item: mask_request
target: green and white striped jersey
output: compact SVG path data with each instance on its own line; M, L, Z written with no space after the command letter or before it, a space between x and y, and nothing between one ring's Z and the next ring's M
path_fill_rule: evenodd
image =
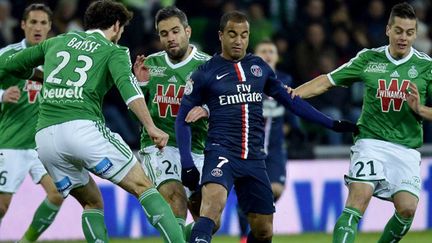
M422 104L424 104L427 96L432 94L432 61L430 57L412 48L409 54L403 59L397 60L392 57L389 52L388 45L383 47L372 49L365 49L359 52L356 57L327 75L333 84L345 86L358 81L364 83L365 89L363 100L362 114L358 122L360 129L360 134L355 138L369 138L387 141L406 146L410 148L417 148L421 146L423 142L423 138L422 119L412 111L406 102L406 91L411 81L418 86Z
M131 70L131 64L128 49L113 43L105 38L102 30L91 30L84 32L77 31L67 33L47 40L36 46L28 48L9 58L4 69L8 72L25 77L31 74L29 68L44 64L44 83L41 93L41 100L37 130L53 125L73 120L81 119L98 121L104 120L101 109L103 97L114 84L118 89L126 105L136 98L143 97L142 93Z
M187 80L191 77L192 73L203 63L210 59L210 56L200 51L193 45L192 50L188 57L180 63L174 64L170 61L165 51L158 52L147 57L145 61L145 66L149 69L150 75L150 81L144 86L142 86L142 90L148 100L147 103L151 116L154 122L160 129L169 134L168 146L177 147L175 132L175 122ZM192 133L192 152L202 154L204 149L208 125L206 120L201 119L191 125ZM154 144L144 129L141 135L141 149Z

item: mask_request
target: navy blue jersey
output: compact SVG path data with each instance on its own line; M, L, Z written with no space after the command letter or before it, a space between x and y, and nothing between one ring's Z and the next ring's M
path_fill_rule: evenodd
M193 85L186 89L182 102L187 105L192 106L207 104L210 112L208 136L206 148L210 149L214 146L221 146L229 151L232 155L237 156L243 159L265 159L264 140L264 120L262 106L262 102L265 94L270 96L284 90L283 85L277 78L275 74L268 64L264 62L261 58L251 54L247 54L241 61L237 62L227 60L218 55L216 55L206 63L200 66L194 73L191 78Z

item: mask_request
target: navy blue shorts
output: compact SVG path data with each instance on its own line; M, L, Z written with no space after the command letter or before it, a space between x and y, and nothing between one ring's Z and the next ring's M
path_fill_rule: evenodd
M223 150L207 150L205 153L205 157L202 175L202 185L209 183L214 183L223 185L229 193L233 185L237 195L240 208L246 213L268 214L272 214L275 212L274 201L270 182L267 174L264 160L243 159L235 157Z
M285 185L286 179L286 161L285 157L283 153L275 153L271 151L270 150L266 160L265 161L267 169L267 173L269 177L271 183L279 183L283 185Z

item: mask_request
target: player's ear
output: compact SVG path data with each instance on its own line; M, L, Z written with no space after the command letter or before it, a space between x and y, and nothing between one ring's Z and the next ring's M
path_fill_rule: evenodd
M221 42L222 40L223 32L222 31L218 31L219 39Z
M190 38L192 33L192 30L190 26L187 26L185 29L186 34L188 38Z
M386 36L390 37L388 36L390 36L390 32L391 26L387 25L386 26Z
M25 28L25 24L26 24L24 20L21 20L21 29L24 30Z

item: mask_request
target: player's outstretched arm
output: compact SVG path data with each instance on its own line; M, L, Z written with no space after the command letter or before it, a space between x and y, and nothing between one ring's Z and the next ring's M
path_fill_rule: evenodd
M358 127L353 123L348 121L340 120L334 120L317 110L307 102L296 96L293 98L288 94L284 88L280 87L280 89L276 93L272 94L272 97L289 109L295 114L311 122L317 123L325 127L333 130L337 132L349 132L358 133Z
M190 125L185 121L186 117L189 112L193 107L182 103L179 109L177 116L175 125L175 129L176 139L180 155L180 158L182 166L182 183L192 191L196 190L199 184L199 173L193 161L191 153L191 130Z
M432 108L421 104L420 97L417 86L414 83L410 82L409 91L407 91L407 102L411 109L416 113L423 118L428 120L432 120Z
M20 51L17 53L8 57L0 63L2 73L8 73L19 78L26 79L30 79L34 78L38 81L41 81L41 76L43 79L43 74L39 75L40 73L35 74L35 70L33 68L40 66L44 63L44 54L42 46L42 43L35 46L30 47Z
M292 97L297 96L301 97L302 98L310 98L321 94L325 92L333 86L328 77L326 77L328 76L323 74L305 83L294 89L289 89L289 91Z
M162 148L165 147L168 141L169 135L158 128L155 125L150 115L145 102L144 98L138 98L131 101L128 105L128 106L137 117L140 121L146 130L148 134L152 139L155 144L158 148Z

